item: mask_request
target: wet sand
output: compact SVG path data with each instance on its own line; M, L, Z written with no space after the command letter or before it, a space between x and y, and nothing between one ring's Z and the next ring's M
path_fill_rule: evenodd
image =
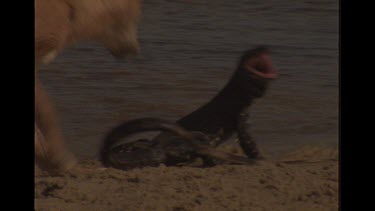
M57 177L44 176L39 171L35 178L35 211L72 210L90 211L97 210L174 210L264 210L283 211L304 210L329 211L338 210L338 150L333 148L311 147L303 147L278 159L278 161L293 160L298 160L302 159L308 162L289 164L272 161L260 161L254 165L220 165L210 168L176 167L167 167L163 166L123 171L110 168L103 168L99 162L94 160L86 160L81 162L78 169Z

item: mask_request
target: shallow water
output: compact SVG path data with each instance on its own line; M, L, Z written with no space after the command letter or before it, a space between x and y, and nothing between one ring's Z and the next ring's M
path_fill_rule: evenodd
M127 61L117 61L103 48L93 43L83 43L62 53L53 63L42 70L41 78L51 94L60 114L62 125L70 148L81 158L96 157L100 141L110 128L125 120L142 117L159 117L171 120L175 120L202 105L214 96L226 83L235 68L238 59L243 51L261 44L268 45L273 52L274 65L280 70L281 77L273 83L265 97L256 101L252 109L251 130L262 150L271 155L275 155L291 148L306 144L319 145L337 145L338 141L338 1L329 0L321 1L302 0L297 2L282 0L215 0L167 1L147 0L143 6L144 13L140 28L141 53L136 57Z

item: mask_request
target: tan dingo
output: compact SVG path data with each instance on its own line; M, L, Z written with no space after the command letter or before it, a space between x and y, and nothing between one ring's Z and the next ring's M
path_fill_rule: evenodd
M35 106L35 157L37 165L43 170L47 171L51 174L58 174L74 166L76 161L74 157L66 148L65 143L60 131L54 109L37 77L38 69L41 65L47 64L55 58L55 56L65 48L77 42L84 40L89 40L98 42L105 46L115 57L125 57L138 52L139 46L137 35L137 27L141 13L140 9L141 5L140 0L36 0L35 3Z

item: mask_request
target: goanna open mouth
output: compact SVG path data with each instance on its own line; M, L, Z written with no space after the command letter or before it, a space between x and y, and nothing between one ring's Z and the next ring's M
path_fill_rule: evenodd
M246 63L245 68L250 72L262 78L267 79L276 79L279 75L278 70L277 70L274 68L273 67L269 57L265 59L256 59L260 61L253 62L250 58L249 62Z

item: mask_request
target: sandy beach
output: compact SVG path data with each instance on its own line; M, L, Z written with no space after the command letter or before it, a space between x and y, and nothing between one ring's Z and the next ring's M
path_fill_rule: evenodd
M86 211L117 210L216 210L224 210L285 211L302 210L331 211L338 210L338 149L307 146L289 153L274 161L269 160L261 161L254 165L220 165L209 168L177 167L167 167L162 165L158 167L150 167L125 171L109 168L103 168L99 162L94 160L86 160L81 162L78 168L64 175L56 177L47 176L37 170L35 177L35 210L39 211L76 210ZM304 160L303 162L287 163L282 161Z
M81 43L64 51L49 65L42 68L40 78L55 105L61 120L61 127L68 146L80 161L77 168L61 176L51 177L36 169L35 180L35 211L140 211L144 210L183 211L197 210L280 211L338 211L338 169L339 112L339 8L338 1L263 1L227 0L171 1L144 0L142 20L139 29L141 51L137 57L125 61L114 59L104 47L93 43ZM124 171L103 167L96 158L104 136L115 126L127 120L146 117L152 117L175 121L203 105L215 96L229 80L243 51L263 44L270 47L274 64L280 71L280 78L272 83L266 95L255 103L251 109L250 130L260 149L265 151L266 160L258 162L254 165L218 165L212 168L170 167L162 166ZM240 149L227 146L227 150L241 154ZM299 161L306 161L286 163L281 161Z

